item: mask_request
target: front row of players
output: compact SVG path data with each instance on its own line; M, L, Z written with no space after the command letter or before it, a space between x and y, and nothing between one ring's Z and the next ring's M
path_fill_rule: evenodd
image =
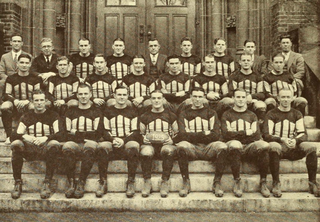
M135 193L135 176L137 167L140 159L144 182L142 193L142 197L148 197L152 189L151 177L152 167L152 162L155 157L161 158L163 171L160 187L160 197L167 197L170 189L169 180L174 161L178 160L183 182L179 195L183 197L187 196L191 189L188 168L188 161L201 159L215 162L215 175L213 183L213 192L218 197L222 197L224 192L221 183L221 179L226 166L230 164L234 180L234 186L233 191L236 197L242 197L242 186L240 174L241 159L253 161L257 164L260 174L260 187L263 197L270 197L270 192L265 184L269 166L273 181L273 187L272 192L275 197L281 197L281 189L279 177L279 160L283 158L291 160L296 160L305 157L308 172L310 192L316 196L320 196L320 188L316 181L317 164L316 147L309 143L305 143L306 137L302 113L290 107L294 97L291 90L281 89L278 95L279 106L267 113L261 134L257 116L247 109L247 92L242 89L236 89L233 94L234 106L223 114L220 122L216 112L210 108L204 101L205 95L203 88L195 87L191 90L191 105L181 110L178 117L168 109L164 107L164 96L162 91L156 90L152 92L150 98L152 107L139 117L136 110L127 103L129 93L126 87L120 86L115 89L115 104L111 107L100 109L91 102L92 91L90 86L80 83L76 93L78 105L67 110L62 120L54 111L46 109L46 95L40 89L33 92L32 99L34 110L27 113L21 118L16 131L12 136L12 164L15 183L12 198L19 198L22 191L22 183L21 172L23 164L23 159L32 160L39 158L46 161L46 169L45 178L41 192L41 198L49 198L51 194L50 185L57 163L57 159L61 156L65 168L69 184L65 194L67 198L81 198L84 194L86 181L94 162L98 162L100 181L96 196L101 197L107 193L107 170L109 161L119 159L126 159L128 163L127 197L133 197ZM75 179L76 160L82 160L79 180ZM158 131L158 138L154 139L149 135Z

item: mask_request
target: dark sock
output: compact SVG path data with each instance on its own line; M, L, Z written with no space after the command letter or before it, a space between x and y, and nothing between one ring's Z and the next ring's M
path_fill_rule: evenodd
M56 163L58 151L58 147L51 147L46 154L46 172L45 179L47 179L51 180L53 177L54 171L56 167Z
M98 166L99 172L100 180L105 180L107 177L107 172L109 160L109 157L106 151L102 149L100 150L98 150L97 155Z
M260 178L262 179L266 179L268 173L269 163L269 151L267 150L262 150L258 152L258 165L260 173Z
M128 180L132 180L132 182L135 178L137 168L139 160L139 151L137 149L133 148L127 150L127 154L128 158L127 162L128 168Z
M84 153L81 165L81 170L79 178L80 181L86 181L87 178L90 173L91 170L94 163L95 158L94 153L94 151L90 150L85 150Z
M7 137L10 137L12 133L12 117L13 119L12 111L7 111L3 110L2 113L2 118L3 126L7 135Z
M72 152L68 151L64 153L65 166L67 178L70 180L70 179L74 179L75 177L76 160L75 154Z
M143 174L143 178L146 179L151 179L152 163L152 157L148 156L141 156L141 166Z
M22 154L21 152L14 149L12 151L12 162L13 176L15 181L19 179L20 181L21 179L21 174L23 163L23 159Z
M189 179L189 173L188 164L189 162L188 157L185 151L183 150L179 150L178 153L179 157L178 162L180 170L180 172L182 176L183 179Z
M270 152L269 154L270 160L270 171L272 175L273 181L276 182L280 182L279 177L279 169L280 157L278 153L274 152Z
M229 161L230 159L232 172L234 179L236 179L240 178L240 172L241 158L241 154L240 150L236 149L232 149L234 150L231 150L229 154L230 156Z
M308 172L309 181L314 182L316 182L316 175L317 171L318 159L316 153L317 152L312 152L306 156L306 164Z
M227 161L227 150L221 150L218 154L215 164L216 169L215 172L215 176L214 181L220 181L222 177L225 167L225 165Z

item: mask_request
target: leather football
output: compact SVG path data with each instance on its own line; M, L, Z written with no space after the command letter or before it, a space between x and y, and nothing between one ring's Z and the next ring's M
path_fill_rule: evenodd
M168 138L169 140L169 135L166 133L159 131L153 131L155 132L151 132L146 135L146 138L152 143L160 144L164 143Z

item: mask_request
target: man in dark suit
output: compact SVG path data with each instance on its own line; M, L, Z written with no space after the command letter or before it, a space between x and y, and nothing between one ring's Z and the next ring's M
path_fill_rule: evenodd
M7 53L2 55L0 63L0 100L2 97L2 89L4 88L4 84L7 77L12 75L18 71L17 64L18 57L22 54L29 54L26 52L22 51L23 41L23 37L19 34L14 34L11 36L10 45L12 46L12 50L11 51Z
M48 78L52 76L55 76L58 71L56 67L57 63L57 55L53 53L53 48L54 50L52 39L48 38L43 38L41 41L41 49L42 53L35 58L32 63L32 65L30 71L31 74L36 75L41 77L44 83L47 83Z
M145 68L147 73L149 74L156 79L158 79L160 75L166 72L167 70L166 61L167 63L167 56L163 54L160 54L159 51L161 47L158 40L154 38L154 39L149 40L149 46L148 46L150 54L146 56L145 60L146 64Z

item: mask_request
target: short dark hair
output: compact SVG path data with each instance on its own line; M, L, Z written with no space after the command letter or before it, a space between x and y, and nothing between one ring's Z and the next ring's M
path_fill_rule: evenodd
M94 59L98 57L102 57L106 62L106 59L102 53L98 53L100 54L96 54L94 58Z
M192 45L193 43L192 38L190 37L183 37L181 40L181 45L183 41L190 41Z
M284 61L285 59L285 58L283 54L279 53L272 55L272 62L273 62L275 57L282 57Z
M204 62L206 57L210 58L214 58L214 56L210 53L204 56L203 60Z
M233 96L235 96L235 93L239 91L240 92L245 92L247 94L246 90L243 88L236 88L233 92Z
M148 40L148 44L150 41L158 41L159 45L160 44L158 39L156 38L152 38Z
M218 41L221 40L225 42L226 44L226 40L224 38L220 37L219 38L215 38L214 40L214 44L217 44Z
M40 89L36 89L34 91L33 89L32 95L32 100L34 96L34 95L43 94L44 94L46 98L46 93Z
M145 60L144 56L140 54L136 54L138 55L134 55L133 58L133 59L137 58L141 58Z
M291 43L292 41L292 37L290 35L286 34L282 35L280 37L280 42L284 39L288 39L286 38L290 39Z
M163 93L160 89L156 89L149 94L152 95L154 93L161 93L163 97Z
M127 87L123 85L118 85L115 89L114 91L116 95L117 90L122 89L126 89L128 93L129 91L128 87Z
M176 58L180 60L178 61L181 61L179 56L175 54L174 54L172 55L171 55L167 57L167 59L168 63L170 59L176 59Z
M248 39L244 41L244 47L247 43L251 42L255 44L256 47L256 42L253 40Z
M240 61L242 57L243 56L250 56L252 59L252 55L247 53L242 53L240 56Z
M90 45L90 40L89 39L85 37L81 37L78 41L79 44L81 40L82 41L88 41Z
M191 92L192 95L192 92L196 91L200 91L204 93L205 93L204 89L201 87L192 87Z
M29 59L30 63L32 61L32 57L28 54L21 54L18 56L18 60L19 62L21 58L25 58Z
M12 42L12 38L15 37L20 37L23 43L23 36L19 33L13 33L10 38Z
M77 94L80 87L81 88L88 88L91 93L92 91L92 87L89 85L85 83L79 83L77 90Z
M57 58L57 63L59 63L59 61L66 60L67 60L68 64L69 62L69 58L65 56L61 56Z
M125 45L125 43L124 39L123 39L119 37L113 40L113 44L114 43L117 41L122 41Z

